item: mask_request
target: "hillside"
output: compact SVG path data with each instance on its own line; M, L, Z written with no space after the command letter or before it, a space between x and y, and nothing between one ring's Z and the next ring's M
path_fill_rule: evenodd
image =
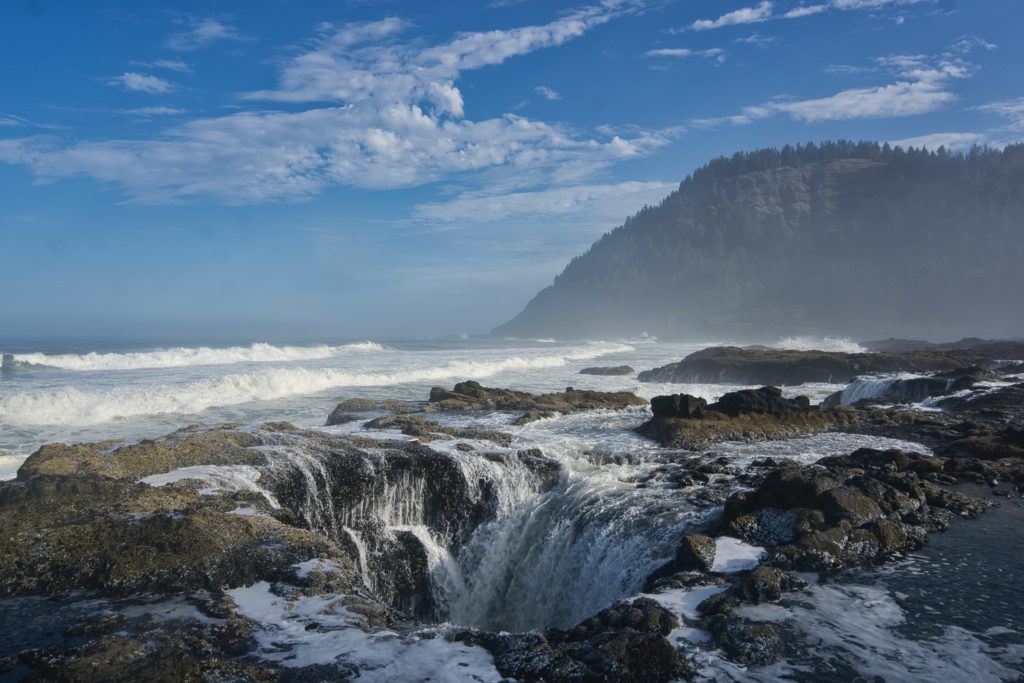
M512 320L493 331L498 335L580 337L649 333L686 339L725 335L737 339L761 339L774 334L814 333L851 335L860 338L891 336L956 338L962 336L1010 336L1024 333L1024 144L1000 150L976 149L965 155L842 141L762 150L714 160L687 177L659 206L645 207L574 260Z

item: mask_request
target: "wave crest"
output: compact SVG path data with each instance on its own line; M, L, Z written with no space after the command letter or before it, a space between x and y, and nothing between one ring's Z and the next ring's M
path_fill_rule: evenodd
M781 339L775 344L774 348L786 350L839 352L846 353L863 353L867 350L859 344L849 339L832 337L793 336Z
M59 354L28 353L24 354L4 354L4 366L14 368L46 368L79 371L149 369L259 362L280 362L323 359L350 352L383 351L387 348L375 342L367 341L337 346L322 345L308 346L276 346L264 343L223 348L201 347L181 347L143 352L117 353Z
M531 357L514 357L485 361L453 361L443 365L414 368L402 371L377 370L361 372L330 369L276 368L259 371L228 374L181 385L166 385L150 387L118 387L99 392L67 387L52 391L17 394L0 399L0 422L18 426L93 425L117 420L157 414L196 414L208 408L313 394L336 388L350 386L385 386L409 383L489 377L500 372L562 367L573 361L586 360L609 354L635 350L627 345L609 345L587 348L562 354Z

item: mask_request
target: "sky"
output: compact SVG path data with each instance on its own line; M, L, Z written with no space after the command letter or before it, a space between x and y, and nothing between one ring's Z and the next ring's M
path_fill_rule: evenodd
M377 0L119 1L7 0L0 14L0 258L0 336L315 338L423 336L483 332L513 316L575 256L644 205L657 203L693 170L717 155L789 143L845 138L962 149L974 144L1000 146L1024 138L1024 3L1019 0L592 0L488 0L437 3Z

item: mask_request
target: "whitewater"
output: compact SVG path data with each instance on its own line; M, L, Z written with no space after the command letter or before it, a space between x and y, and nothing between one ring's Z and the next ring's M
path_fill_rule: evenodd
M263 657L296 665L334 662L340 653L362 669L361 680L499 680L487 652L436 636L464 626L517 631L553 626L568 627L619 599L639 596L644 579L674 553L674 539L719 512L684 495L665 495L674 489L663 479L675 456L632 431L651 414L642 406L619 411L591 411L515 426L509 414L432 414L442 424L506 431L514 438L506 449L481 441L473 446L510 453L535 448L560 464L563 474L550 490L538 491L529 472L460 450L458 438L429 444L457 460L471 482L494 480L497 501L494 518L477 529L456 556L424 524L414 496L383 496L373 514L392 531L411 532L427 551L434 597L445 607L444 624L426 624L412 634L370 633L351 625L352 616L322 597L300 597L291 603L272 593L266 582L235 588L230 593L240 612L258 623L253 635ZM246 430L266 421L285 421L333 433L364 432L368 416L342 426L324 427L325 418L340 400L355 397L424 402L431 387L474 378L488 385L534 392L560 391L567 388L633 392L643 397L682 392L713 400L740 387L728 385L639 383L634 376L580 375L584 367L629 365L640 371L673 362L712 343L680 343L646 340L456 339L353 341L278 346L262 342L220 347L199 344L164 348L69 348L45 352L27 345L10 350L0 380L0 479L13 477L20 462L43 443L111 440L111 446L167 433L184 425L234 423ZM955 627L952 613L910 616L924 598L908 604L902 596L926 589L915 577L939 572L946 559L926 555L915 556L910 580L892 572L850 572L838 581L815 586L797 605L764 607L753 617L790 624L816 652L815 666L862 669L889 680L900 680L901 657L911 659L920 680L1010 680L1021 651L1000 649L985 630ZM866 447L929 451L919 444L861 435L828 433L770 442L718 444L714 453L742 467L767 456L810 464L822 457ZM163 487L189 478L205 481L202 492L259 491L272 509L279 506L256 467L201 465L149 476L141 481ZM306 513L311 528L330 528L323 464L311 455L288 447L284 434L282 444L265 452L272 466L298 467L308 482ZM810 663L795 657L752 672L709 652L699 655L699 680L799 681ZM717 539L716 570L734 571L754 564L762 550L724 537ZM719 586L669 591L652 597L693 622L697 604ZM351 519L336 521L330 533L347 535L359 551L364 585L373 588L366 551ZM778 348L858 349L849 340L790 338L773 343ZM785 389L786 395L806 394L816 403L846 385L809 384ZM878 394L896 378L864 378L846 399ZM707 634L684 624L668 636L674 642L702 640ZM408 439L397 432L369 431L372 436ZM297 573L308 572L318 559L295 566ZM234 514L261 514L243 505Z
M431 387L471 379L531 392L559 391L570 385L585 389L633 391L644 398L681 388L640 383L631 377L606 377L577 374L584 366L629 364L641 370L675 361L711 343L663 343L644 336L638 339L577 341L464 338L413 340L357 340L279 345L260 341L231 345L134 346L124 343L34 342L0 345L4 363L0 375L0 478L11 478L20 462L43 443L154 437L189 424L252 423L269 420L287 420L303 426L319 426L338 400L354 396L424 402ZM853 343L842 340L795 338L778 341L777 345L790 348L827 347ZM690 385L685 390L712 400L729 389L718 385ZM824 384L816 390L821 398L840 387Z

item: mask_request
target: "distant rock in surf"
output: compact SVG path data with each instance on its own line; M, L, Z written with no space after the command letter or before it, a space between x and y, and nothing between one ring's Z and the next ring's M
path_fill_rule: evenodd
M753 384L790 386L813 382L824 383L847 383L859 376L872 373L927 372L952 371L968 366L986 364L1001 358L994 351L983 349L965 349L926 351L911 351L903 353L853 353L767 349L752 349L725 346L707 348L689 355L681 361L638 373L638 380L642 382L673 383L715 383L749 385ZM1019 353L1024 357L1024 344Z
M590 367L581 369L578 374L605 376L627 376L635 373L635 369L627 365L620 366L600 367Z
M654 417L636 428L637 432L665 446L698 450L722 441L746 441L781 438L849 424L856 421L856 414L848 409L820 410L803 395L792 399L784 398L777 387L766 386L756 390L744 390L725 394L716 403L708 404L703 399L683 394L655 397L651 401Z

